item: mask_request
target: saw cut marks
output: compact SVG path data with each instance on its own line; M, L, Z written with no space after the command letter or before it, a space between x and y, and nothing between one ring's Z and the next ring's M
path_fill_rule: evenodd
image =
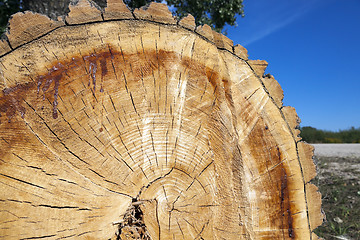
M89 1L81 0L77 5L71 6L64 26L46 19L48 26L30 36L26 35L27 27L10 24L15 30L8 33L9 42L16 47L12 51L6 42L1 42L0 73L0 200L0 237L7 239L281 239L318 239L312 231L322 222L321 199L316 187L310 183L316 172L312 159L313 149L299 138L297 127L299 120L294 109L282 106L282 90L274 78L264 74L267 62L247 60L247 50L239 45L234 47L231 40L206 25L197 27L191 14L177 22L164 4L154 3L131 12L122 1L110 0L103 12ZM15 16L15 22L21 22L32 16L44 18L32 13Z

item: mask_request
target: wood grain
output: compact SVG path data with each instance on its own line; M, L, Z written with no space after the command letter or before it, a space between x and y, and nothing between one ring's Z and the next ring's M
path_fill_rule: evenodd
M196 26L195 22L195 18L190 14L188 14L188 15L180 20L178 24L185 28L187 28L193 31L195 30Z
M311 148L297 137L298 118L293 108L282 107L282 92L275 79L263 79L265 61L245 61L244 52L233 54L232 42L205 25L192 31L193 22L190 16L177 24L162 5L154 4L134 12L137 19L123 19L123 4L112 0L105 11L106 21L97 21L100 13L85 1L80 1L79 5L73 6L66 21L74 25L58 27L39 37L35 37L17 48L0 57L0 175L0 237L4 239L254 239L318 239L312 232L322 221L320 194L315 186L308 182L316 175Z
M130 19L134 18L132 13L127 7L122 0L108 0L107 2L107 6L104 11L104 20L108 20L115 19L119 20L120 19Z
M146 20L158 22L166 24L176 24L176 21L172 14L169 10L166 4L152 2L147 6L145 6L141 8L135 9L134 14L136 18Z
M6 54L6 53L11 51L10 45L8 43L5 39L0 39L0 56Z
M91 22L102 21L103 19L101 14L101 10L97 7L95 3L90 0L79 0L76 5L71 4L70 2L69 8L70 12L68 14L65 19L66 23L71 25L76 24L81 24Z
M33 13L28 11L23 12L25 13L20 12L15 14L10 18L9 23L9 27L8 31L6 35L12 48L15 48L23 44L31 41L51 31L52 30L64 25L64 23L60 21L54 21L46 16L37 13Z
M248 60L248 53L247 49L242 46L239 44L238 44L234 46L234 54L238 56L244 60Z

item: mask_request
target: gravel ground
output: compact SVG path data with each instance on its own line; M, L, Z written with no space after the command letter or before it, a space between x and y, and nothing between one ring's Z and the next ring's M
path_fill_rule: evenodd
M334 240L338 239L351 240L360 240L360 154L360 144L311 144L315 147L314 160L317 166L318 175L312 182L318 186L322 196L322 207L326 215L326 221L315 231L318 235L327 240Z
M314 160L317 165L317 169L320 176L320 178L325 177L329 174L331 175L334 174L345 179L355 179L360 182L360 144L311 144L315 147Z
M360 158L360 144L312 144L315 148L315 156L330 157L341 157L346 158L350 157L355 158Z

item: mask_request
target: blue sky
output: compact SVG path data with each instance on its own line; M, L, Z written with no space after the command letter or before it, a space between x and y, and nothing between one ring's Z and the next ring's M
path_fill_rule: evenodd
M270 63L265 73L271 73L284 89L284 106L294 106L302 121L301 126L311 126L316 128L336 131L340 129L346 129L352 126L360 128L360 0L244 0L245 18L238 17L238 27L226 27L229 38L233 40L235 44L241 44L248 49L249 59L263 59Z

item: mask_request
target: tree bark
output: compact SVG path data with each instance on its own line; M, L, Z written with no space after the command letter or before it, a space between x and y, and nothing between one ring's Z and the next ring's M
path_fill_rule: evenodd
M299 120L293 108L281 106L283 94L279 85L271 75L263 76L267 63L259 60L247 60L247 50L206 26L196 27L191 15L177 23L165 5L153 3L147 9L136 9L132 14L121 1L110 0L103 14L87 0L81 0L78 5L72 6L65 20L67 25L30 12L16 14L11 20L8 42L0 42L0 183L0 237L6 239L259 239L318 239L313 230L322 223L321 202L317 187L308 182L317 174L312 160L313 148L300 140L297 128Z

